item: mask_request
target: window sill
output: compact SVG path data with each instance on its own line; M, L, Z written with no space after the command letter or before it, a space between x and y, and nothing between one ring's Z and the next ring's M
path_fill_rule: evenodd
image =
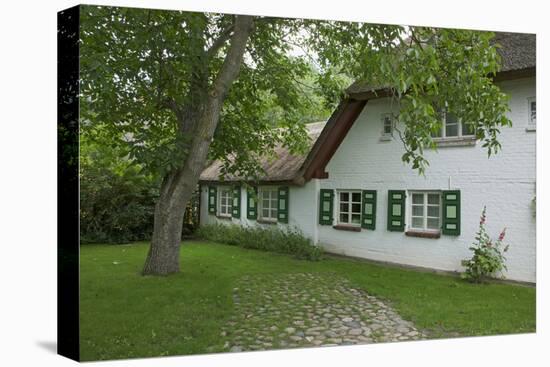
M437 147L444 147L467 146L475 146L476 144L476 138L472 136L473 137L460 137L438 138L433 138L433 141L436 143Z
M343 225L335 225L334 224L333 229L346 231L359 232L361 231L361 227L357 226Z
M230 215L216 215L216 218L224 220L231 220L232 218L232 216Z
M267 224L276 225L277 223L277 221L275 220L257 219L257 223L263 224Z
M394 138L391 136L384 136L384 135L380 137L379 140L381 142L391 141Z
M409 230L405 232L405 236L415 237L436 239L441 237L441 233L439 231L437 232L422 231L414 230Z
M525 131L528 132L536 132L536 127L534 126L529 126L525 128Z

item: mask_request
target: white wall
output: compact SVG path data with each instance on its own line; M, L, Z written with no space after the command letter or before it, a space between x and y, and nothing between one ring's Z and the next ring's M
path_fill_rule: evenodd
M389 99L370 100L327 166L328 179L320 180L320 188L341 189L373 189L378 191L376 231L347 232L334 229L330 226L319 226L319 241L328 251L354 256L445 270L461 270L460 260L470 256L469 247L478 228L480 214L484 205L487 205L487 227L490 234L495 238L503 227L507 227L506 243L510 243L510 249L506 256L508 269L507 278L535 282L535 223L532 200L535 194L535 132L526 132L528 109L527 98L535 96L535 78L503 82L501 88L511 95L509 118L513 121L514 127L502 129L499 139L503 150L490 158L479 142L476 146L442 147L436 152L429 151L425 157L431 162L423 178L400 160L404 150L399 139L388 141L380 141L381 127L381 114L390 110ZM387 193L388 189L434 189L438 190L461 189L461 236L442 236L438 239L406 237L403 232L390 232L386 230L387 204Z

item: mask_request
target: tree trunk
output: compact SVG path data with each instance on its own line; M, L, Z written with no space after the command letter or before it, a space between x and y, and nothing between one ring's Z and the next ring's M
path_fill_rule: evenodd
M179 248L181 240L183 219L185 211L186 204L189 200L195 185L193 178L188 176L186 181L178 170L177 172L166 176L161 186L160 195L155 207L153 237L143 271L143 275L164 275L179 272ZM176 190L177 185L184 186L180 189Z
M200 111L196 121L192 121L193 128L193 136L188 155L182 167L166 175L161 186L160 195L155 208L153 237L143 271L143 275L164 275L179 272L179 251L185 207L195 189L204 166L212 139L219 120L222 106L230 86L237 77L240 67L248 38L253 26L253 17L247 16L236 16L234 31L225 60L208 93L206 99L197 110Z

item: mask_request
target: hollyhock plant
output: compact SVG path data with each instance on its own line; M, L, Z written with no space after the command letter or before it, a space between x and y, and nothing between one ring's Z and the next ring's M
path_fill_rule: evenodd
M475 241L469 249L474 252L472 258L468 259L462 260L462 265L466 268L465 272L461 275L463 278L476 283L480 283L488 278L497 276L499 273L503 279L502 271L507 269L505 263L506 259L503 254L508 251L509 245L504 246L503 243L506 233L506 228L503 229L499 235L497 240L493 241L489 236L485 228L486 218L486 208L484 207L481 215L479 229L476 234Z

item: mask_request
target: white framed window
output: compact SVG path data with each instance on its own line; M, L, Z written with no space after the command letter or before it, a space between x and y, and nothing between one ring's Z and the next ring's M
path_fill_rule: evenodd
M232 189L229 187L220 187L218 191L218 210L219 216L227 217L231 217L232 211Z
M471 137L475 136L473 126L469 124L460 121L457 116L449 112L442 112L442 127L440 131L431 135L435 138L445 139L449 139L467 137Z
M260 187L258 191L259 201L259 218L263 220L268 221L276 222L277 220L278 187L274 186L268 186L266 187Z
M435 191L411 191L409 196L410 200L408 200L409 216L409 229L419 231L439 232L441 225L441 192Z
M528 98L528 128L531 129L535 129L536 127L536 97L530 97L532 98Z
M338 190L337 193L338 193L337 197L338 201L337 208L337 220L338 224L357 226L361 226L361 191L357 190Z
M394 119L392 114L390 113L384 113L386 114L382 114L381 120L382 128L382 132L381 137L387 139L391 138L393 136L394 124Z

